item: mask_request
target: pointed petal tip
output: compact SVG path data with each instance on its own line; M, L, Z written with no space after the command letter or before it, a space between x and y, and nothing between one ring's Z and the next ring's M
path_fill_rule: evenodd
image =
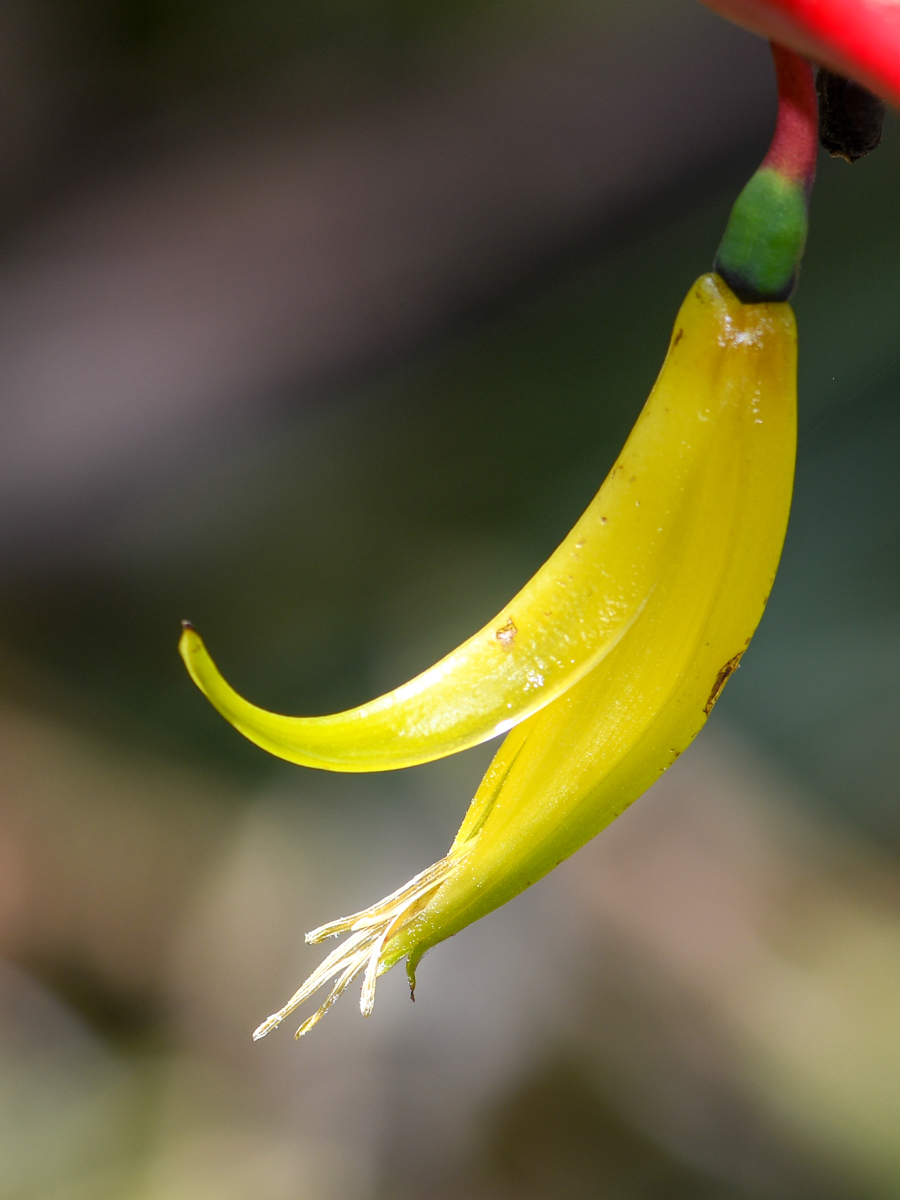
M178 643L179 652L192 675L193 673L190 660L200 651L204 649L204 644L193 623L188 620L181 620L181 632Z
M186 620L182 620L181 625L181 633L179 639L179 649L183 656L191 648L195 648L201 641L192 622Z

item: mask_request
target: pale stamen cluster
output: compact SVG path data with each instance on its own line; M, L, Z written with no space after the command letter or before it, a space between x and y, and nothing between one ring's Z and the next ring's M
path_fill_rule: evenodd
M370 1016L374 1006L376 980L384 969L382 955L389 940L408 921L415 917L443 884L459 860L446 857L418 874L404 886L369 908L321 926L306 935L305 943L316 944L344 933L352 935L333 951L306 980L284 1007L265 1020L254 1032L253 1039L259 1040L276 1027L300 1005L328 982L335 981L328 995L317 1011L298 1028L294 1037L301 1038L318 1023L338 998L361 972L365 971L361 992L360 1009L363 1016Z

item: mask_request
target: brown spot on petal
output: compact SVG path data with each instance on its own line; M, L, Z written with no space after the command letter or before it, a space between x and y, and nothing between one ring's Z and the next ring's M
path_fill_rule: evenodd
M495 631L495 638L507 649L511 648L517 635L518 630L511 616L505 624Z
M726 662L718 672L712 690L704 708L704 713L708 716L718 699L731 674L738 668L743 652L742 651Z

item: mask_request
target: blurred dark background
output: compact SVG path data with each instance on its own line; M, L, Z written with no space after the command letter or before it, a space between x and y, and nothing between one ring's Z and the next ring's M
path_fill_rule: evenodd
M235 686L268 708L315 714L361 702L422 669L487 619L551 551L598 487L653 383L683 293L710 263L734 196L765 150L775 111L767 47L688 0L478 0L4 0L0 23L0 1200L583 1200L888 1198L900 1194L900 471L900 225L900 128L890 115L882 149L853 168L823 156L797 310L801 331L801 432L796 501L781 572L759 635L701 738L645 799L546 881L427 958L413 1010L401 978L385 977L368 1023L349 998L300 1046L284 1030L253 1046L248 1035L317 961L302 932L391 890L446 850L492 748L402 773L347 778L290 768L241 740L190 685L175 650L181 617L191 617Z

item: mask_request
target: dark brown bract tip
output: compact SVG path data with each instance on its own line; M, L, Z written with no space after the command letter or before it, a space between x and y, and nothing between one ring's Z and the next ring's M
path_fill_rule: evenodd
M840 157L852 164L872 152L881 142L886 106L883 100L855 81L822 68L817 73L816 86L819 104L819 138L821 146L834 157Z

